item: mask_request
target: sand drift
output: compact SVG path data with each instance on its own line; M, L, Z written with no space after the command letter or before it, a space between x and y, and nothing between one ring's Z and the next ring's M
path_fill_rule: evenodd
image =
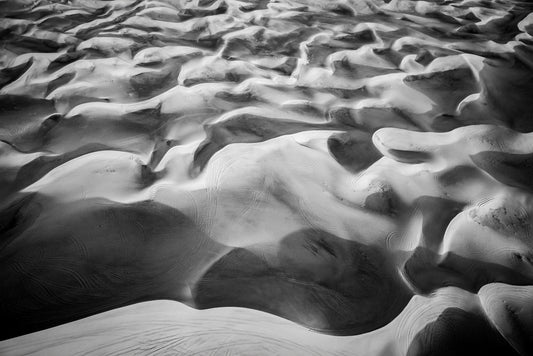
M137 354L370 355L533 355L533 3L524 1L292 0L265 1L235 0L64 0L1 0L0 5L0 213L0 354L7 355Z

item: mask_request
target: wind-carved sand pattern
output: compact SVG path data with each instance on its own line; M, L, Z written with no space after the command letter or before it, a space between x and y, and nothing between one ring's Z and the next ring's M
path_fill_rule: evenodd
M533 3L524 1L292 0L253 1L245 0L73 1L1 0L0 7L0 313L2 324L0 351L2 355L457 355L533 355Z

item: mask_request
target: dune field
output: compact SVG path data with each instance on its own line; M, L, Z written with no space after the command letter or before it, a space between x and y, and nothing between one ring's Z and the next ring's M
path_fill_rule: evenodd
M533 2L509 0L323 0L0 0L0 355L314 355L397 356L470 355L533 355Z

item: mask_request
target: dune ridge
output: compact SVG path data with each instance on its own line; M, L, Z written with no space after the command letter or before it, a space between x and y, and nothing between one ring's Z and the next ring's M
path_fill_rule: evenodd
M37 353L64 354L79 346L79 352L157 354L247 353L293 355L421 355L490 353L528 355L533 352L532 306L533 296L533 119L530 100L533 90L533 3L523 1L295 0L263 1L227 0L84 0L58 1L0 0L0 16L0 311L5 327L0 334L0 353L14 355Z

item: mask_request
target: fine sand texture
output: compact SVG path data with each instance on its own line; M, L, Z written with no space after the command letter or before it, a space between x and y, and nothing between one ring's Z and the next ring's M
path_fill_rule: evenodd
M109 0L0 0L0 320L0 355L354 355L358 356L533 355L533 2L512 0Z

